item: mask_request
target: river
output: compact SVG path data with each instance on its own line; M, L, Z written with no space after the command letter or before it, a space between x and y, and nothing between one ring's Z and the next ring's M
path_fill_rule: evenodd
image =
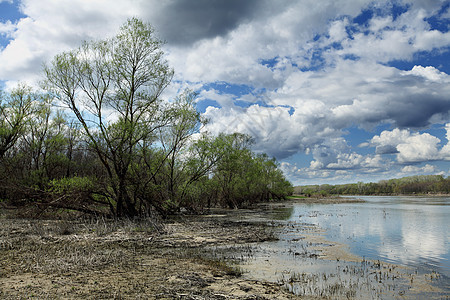
M324 204L316 203L311 204L293 203L275 211L268 222L272 223L278 232L279 240L255 245L250 255L240 264L247 278L277 282L299 295L339 298L381 299L412 298L434 298L438 299L450 297L450 197L415 197L399 196L393 197L357 196L366 202L359 203Z

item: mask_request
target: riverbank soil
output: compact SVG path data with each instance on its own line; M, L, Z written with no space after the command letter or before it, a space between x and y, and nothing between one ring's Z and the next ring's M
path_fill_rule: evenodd
M242 279L239 268L224 262L214 255L214 248L219 247L245 247L246 244L274 239L272 229L262 223L246 222L247 217L255 219L255 211L220 210L209 215L193 217L187 216L156 224L148 220L134 221L90 220L44 220L12 219L0 214L0 299L186 299L296 299L278 284Z

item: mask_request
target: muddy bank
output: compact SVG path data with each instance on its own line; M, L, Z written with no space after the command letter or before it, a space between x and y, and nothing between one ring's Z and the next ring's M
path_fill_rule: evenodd
M224 262L212 254L214 247L245 247L246 244L274 239L272 229L261 222L249 222L250 218L256 221L263 210L241 210L240 211L220 210L213 211L208 215L197 217L181 217L165 222L163 226L156 227L153 223L146 221L127 221L115 222L103 220L83 221L67 221L12 219L0 217L0 299L27 299L31 298L46 299L110 299L292 299L296 297L284 290L279 284L253 280L247 280L242 277L240 268Z
M304 203L309 204L307 203L316 204L331 204L350 203L361 203L365 202L364 200L356 198L344 197L339 196L321 197L295 197L295 196L290 198L290 201L293 202L300 203Z

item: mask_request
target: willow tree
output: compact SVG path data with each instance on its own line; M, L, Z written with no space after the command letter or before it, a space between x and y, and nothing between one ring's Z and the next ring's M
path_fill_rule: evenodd
M128 183L131 172L130 167L140 145L154 143L158 129L164 126L170 120L159 97L173 78L173 71L163 57L162 41L155 37L153 26L133 17L123 25L117 35L109 39L87 42L77 49L59 54L44 69L46 77L46 85L59 101L65 104L72 111L83 128L88 141L104 167L108 185L105 194L105 198L115 216L133 216L140 213L137 208L139 200L132 196Z
M27 123L34 112L34 108L33 104L39 102L43 99L42 95L33 92L31 87L21 84L20 84L10 93L0 93L0 161L4 157L8 150L12 148L23 133L24 133Z
M21 185L19 179L20 169L24 164L19 146L23 137L28 131L30 121L35 113L37 104L45 98L45 96L35 92L29 87L23 84L20 84L9 93L0 91L0 198L4 199L8 198L12 195L18 195L17 191L20 190Z

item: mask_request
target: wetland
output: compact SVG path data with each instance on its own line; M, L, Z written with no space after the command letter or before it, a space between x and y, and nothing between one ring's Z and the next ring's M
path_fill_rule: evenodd
M419 298L444 299L450 296L450 273L448 219L450 215L450 197L373 197L352 197L344 203L335 203L331 201L298 201L278 209L279 213L272 221L278 228L278 241L260 243L250 258L243 263L243 269L249 271L245 274L251 279L263 279L280 283L294 294L306 296L321 296L335 298L380 299L394 299L399 297L414 299Z
M58 299L268 299L414 299L421 298L440 299L449 297L449 239L447 231L448 198L418 199L396 199L356 197L324 199L292 199L286 202L262 204L249 209L213 209L202 215L179 215L157 223L145 219L116 221L101 219L81 220L36 220L12 218L4 213L0 217L0 299Z

